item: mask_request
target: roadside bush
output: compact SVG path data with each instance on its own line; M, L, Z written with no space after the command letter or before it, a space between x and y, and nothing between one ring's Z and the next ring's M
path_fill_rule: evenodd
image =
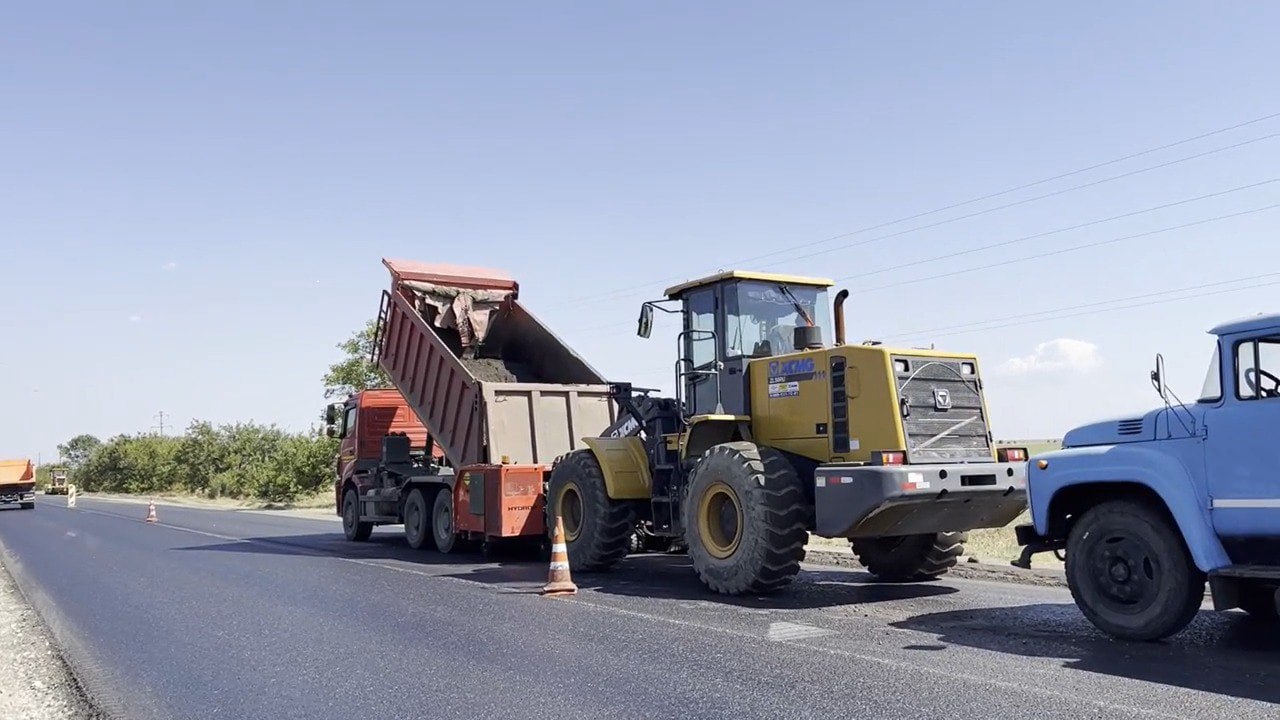
M149 434L117 436L96 447L72 473L72 481L85 490L131 493L178 491L213 497L252 498L279 503L317 492L330 484L337 442L314 431L300 434L289 433L276 427L245 423L217 426L199 420L191 424L182 436L168 437Z

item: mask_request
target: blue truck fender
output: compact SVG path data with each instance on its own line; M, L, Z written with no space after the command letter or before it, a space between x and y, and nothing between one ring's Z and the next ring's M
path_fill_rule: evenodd
M1200 500L1202 495L1193 479L1179 460L1167 453L1153 451L1138 444L1092 446L1060 450L1035 456L1028 463L1028 493L1035 531L1043 536L1048 536L1052 503L1064 489L1085 484L1138 484L1149 489L1162 499L1176 523L1197 567L1204 572L1230 565L1231 561L1213 529L1208 509ZM1041 461L1048 463L1043 469L1038 466Z

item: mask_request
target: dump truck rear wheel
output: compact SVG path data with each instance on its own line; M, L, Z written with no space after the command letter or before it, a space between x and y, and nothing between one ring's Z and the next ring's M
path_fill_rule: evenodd
M454 512L453 493L451 489L446 487L439 490L435 495L431 515L432 534L436 548L441 553L448 554L454 549L458 539L454 522Z
M608 498L603 471L593 452L589 450L577 450L563 457L552 472L548 497L549 521L553 524L558 516L564 524L565 538L570 566L576 570L592 571L607 570L624 558L630 549L635 527L634 511L629 503Z
M1195 616L1203 600L1205 576L1194 564L1180 534L1167 516L1144 503L1130 500L1116 500L1103 503L1086 512L1072 527L1068 539L1065 569L1069 587L1079 609L1099 629L1121 639L1149 641L1168 637L1183 629Z
M359 504L358 495L353 487L345 492L343 502L343 527L346 538L351 541L365 541L370 537L373 527L372 523L359 521Z
M964 544L967 540L967 533L956 532L857 539L851 541L851 548L863 566L880 580L891 582L906 582L930 580L939 577L956 565L964 550Z
M413 488L406 499L403 512L404 530L407 542L412 549L422 549L431 537L431 513L428 509L426 500L422 488Z
M690 560L703 583L716 592L731 595L771 593L790 583L799 572L812 511L797 473L785 457L778 452L746 441L715 445L704 454L694 470L685 507L685 539Z

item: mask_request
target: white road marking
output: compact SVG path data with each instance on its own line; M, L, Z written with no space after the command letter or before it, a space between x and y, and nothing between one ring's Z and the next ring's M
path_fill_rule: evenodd
M833 631L811 625L787 622L775 622L770 624L766 636L768 640L776 642L790 641L824 636L834 634Z

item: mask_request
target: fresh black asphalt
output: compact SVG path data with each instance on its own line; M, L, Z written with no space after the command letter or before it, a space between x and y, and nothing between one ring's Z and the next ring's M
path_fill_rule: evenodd
M0 544L6 564L59 640L90 694L109 712L123 718L649 718L1126 718L1131 717L1276 718L1280 709L1280 631L1258 627L1238 613L1203 613L1187 632L1163 643L1131 644L1109 640L1084 621L1063 589L954 579L915 585L882 585L859 571L812 566L783 594L765 598L723 598L705 593L682 555L633 555L614 573L575 576L580 594L555 600L537 595L547 567L534 556L439 555L407 548L397 528L378 529L369 543L348 543L337 522L279 514L158 506L160 523L144 523L144 506L82 498L69 510L63 498L41 498L35 511L0 510Z

